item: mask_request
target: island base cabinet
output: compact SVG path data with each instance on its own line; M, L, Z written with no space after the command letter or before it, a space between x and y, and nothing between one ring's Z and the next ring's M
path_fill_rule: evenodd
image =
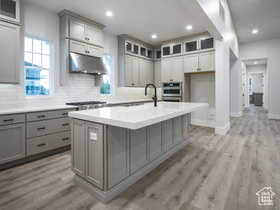
M4 126L0 126L0 164L6 163L10 161L16 160L25 157L25 152L26 148L25 143L25 126L22 122L21 124L16 124Z
M89 122L76 119L72 120L72 142L73 170L76 175L75 179L78 184L104 202L110 201L121 192L125 190L131 185L147 174L161 163L170 157L185 146L187 142L184 137L188 132L188 125L189 121L187 116L181 116L142 128L135 130Z

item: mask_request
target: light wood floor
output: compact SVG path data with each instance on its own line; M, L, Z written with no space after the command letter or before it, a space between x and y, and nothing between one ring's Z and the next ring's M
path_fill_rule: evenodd
M212 129L196 127L192 128L190 142L186 147L138 182L110 203L105 205L101 203L75 185L73 181L73 174L70 168L70 156L68 152L50 157L11 169L0 172L0 209L10 210L41 209L60 210L65 209L69 210L74 209L114 210L120 209L131 210L163 210L167 209L174 210L231 210L280 209L280 121L268 120L264 111L259 108L254 108L245 112L244 117L232 119L230 133L224 137L216 135ZM273 207L258 207L257 203L256 192L266 186L271 186L276 194Z

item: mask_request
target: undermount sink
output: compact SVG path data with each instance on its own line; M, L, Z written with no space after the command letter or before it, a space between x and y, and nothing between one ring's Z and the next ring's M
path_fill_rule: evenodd
M124 104L120 106L126 107L137 106L144 105L144 103L132 103L128 104Z

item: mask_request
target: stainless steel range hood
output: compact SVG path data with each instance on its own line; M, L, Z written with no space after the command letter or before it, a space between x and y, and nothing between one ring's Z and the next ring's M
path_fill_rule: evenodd
M69 68L70 66L70 72L75 73L98 74L98 75L102 74L106 74L106 69L101 57L97 56L92 56L86 55L70 52L69 59L70 59L70 63Z

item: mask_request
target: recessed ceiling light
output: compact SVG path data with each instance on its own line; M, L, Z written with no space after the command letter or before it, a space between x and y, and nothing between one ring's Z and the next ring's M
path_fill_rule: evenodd
M257 65L258 63L258 61L255 61L254 64Z
M187 25L186 28L186 30L192 30L193 28L193 26L191 25Z
M113 12L109 10L107 11L105 12L107 13L105 13L107 17L112 17L113 16Z
M157 39L157 34L152 34L151 38L152 36L152 39Z
M259 32L259 30L255 28L255 29L252 30L252 34L258 34Z

